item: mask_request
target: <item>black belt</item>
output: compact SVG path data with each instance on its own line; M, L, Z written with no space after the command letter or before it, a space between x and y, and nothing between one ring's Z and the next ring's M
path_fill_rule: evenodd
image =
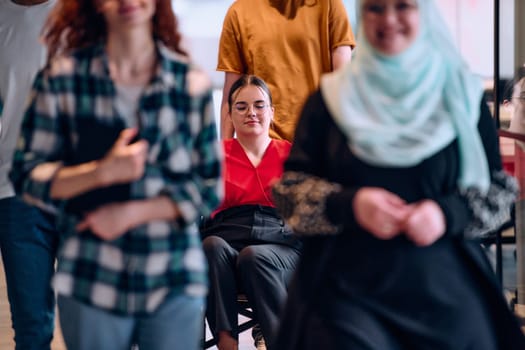
M246 216L253 217L253 214L258 211L267 215L273 216L277 218L280 218L276 208L268 206L258 205L242 205L238 206L232 207L222 210L215 215L212 220L218 222L224 221L231 217L241 217Z

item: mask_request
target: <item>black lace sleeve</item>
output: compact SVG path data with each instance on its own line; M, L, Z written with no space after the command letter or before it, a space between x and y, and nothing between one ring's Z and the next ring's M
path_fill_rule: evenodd
M329 221L325 214L327 197L332 193L341 191L342 187L338 184L329 182L318 177L304 173L289 171L284 173L281 179L273 188L273 197L276 205L279 209L279 212L297 235L328 235L340 233L341 228Z
M519 191L519 187L517 181L502 170L492 173L492 181L489 190L486 194L482 194L479 190L472 188L465 190L462 194L467 200L469 209L472 215L472 219L464 231L465 238L474 238L481 237L493 232L510 219L510 211Z

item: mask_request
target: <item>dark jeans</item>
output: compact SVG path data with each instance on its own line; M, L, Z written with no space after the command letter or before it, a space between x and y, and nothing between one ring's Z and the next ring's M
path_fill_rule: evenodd
M17 350L26 350L30 349L41 350L50 349L50 345L53 335L55 298L50 283L54 270L54 265L58 241L58 234L54 227L52 218L38 209L29 206L16 197L0 199L0 246L7 284L7 290Z

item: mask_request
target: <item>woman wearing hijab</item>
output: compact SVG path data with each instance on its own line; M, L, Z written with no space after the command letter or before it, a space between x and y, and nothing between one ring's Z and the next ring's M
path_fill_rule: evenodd
M309 98L304 109L282 179L274 188L275 203L296 233L304 237L302 257L291 289L278 340L273 349L285 350L304 349L525 349L525 340L501 293L485 255L475 238L505 222L517 192L516 183L503 172L496 133L490 113L482 97L482 84L467 68L454 46L436 7L432 0L362 0L357 50L352 63L322 79L320 90Z

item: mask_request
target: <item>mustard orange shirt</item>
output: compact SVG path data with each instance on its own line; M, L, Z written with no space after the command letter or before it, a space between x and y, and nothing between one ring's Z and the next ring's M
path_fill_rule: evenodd
M354 46L355 42L346 10L341 0L319 0L301 7L293 19L286 18L266 0L235 0L229 9L224 20L220 41L217 70L227 72L242 74L254 74L262 78L268 85L272 93L275 109L274 121L270 131L270 137L292 141L295 129L303 104L308 96L318 87L321 75L332 70L331 51L340 46Z
M224 180L224 197L223 201L213 214L234 206L254 204L275 207L271 193L271 186L282 176L283 170L283 165L288 156L291 146L290 142L283 140L272 140L257 167L254 167L237 139L223 140L224 156L223 176Z

